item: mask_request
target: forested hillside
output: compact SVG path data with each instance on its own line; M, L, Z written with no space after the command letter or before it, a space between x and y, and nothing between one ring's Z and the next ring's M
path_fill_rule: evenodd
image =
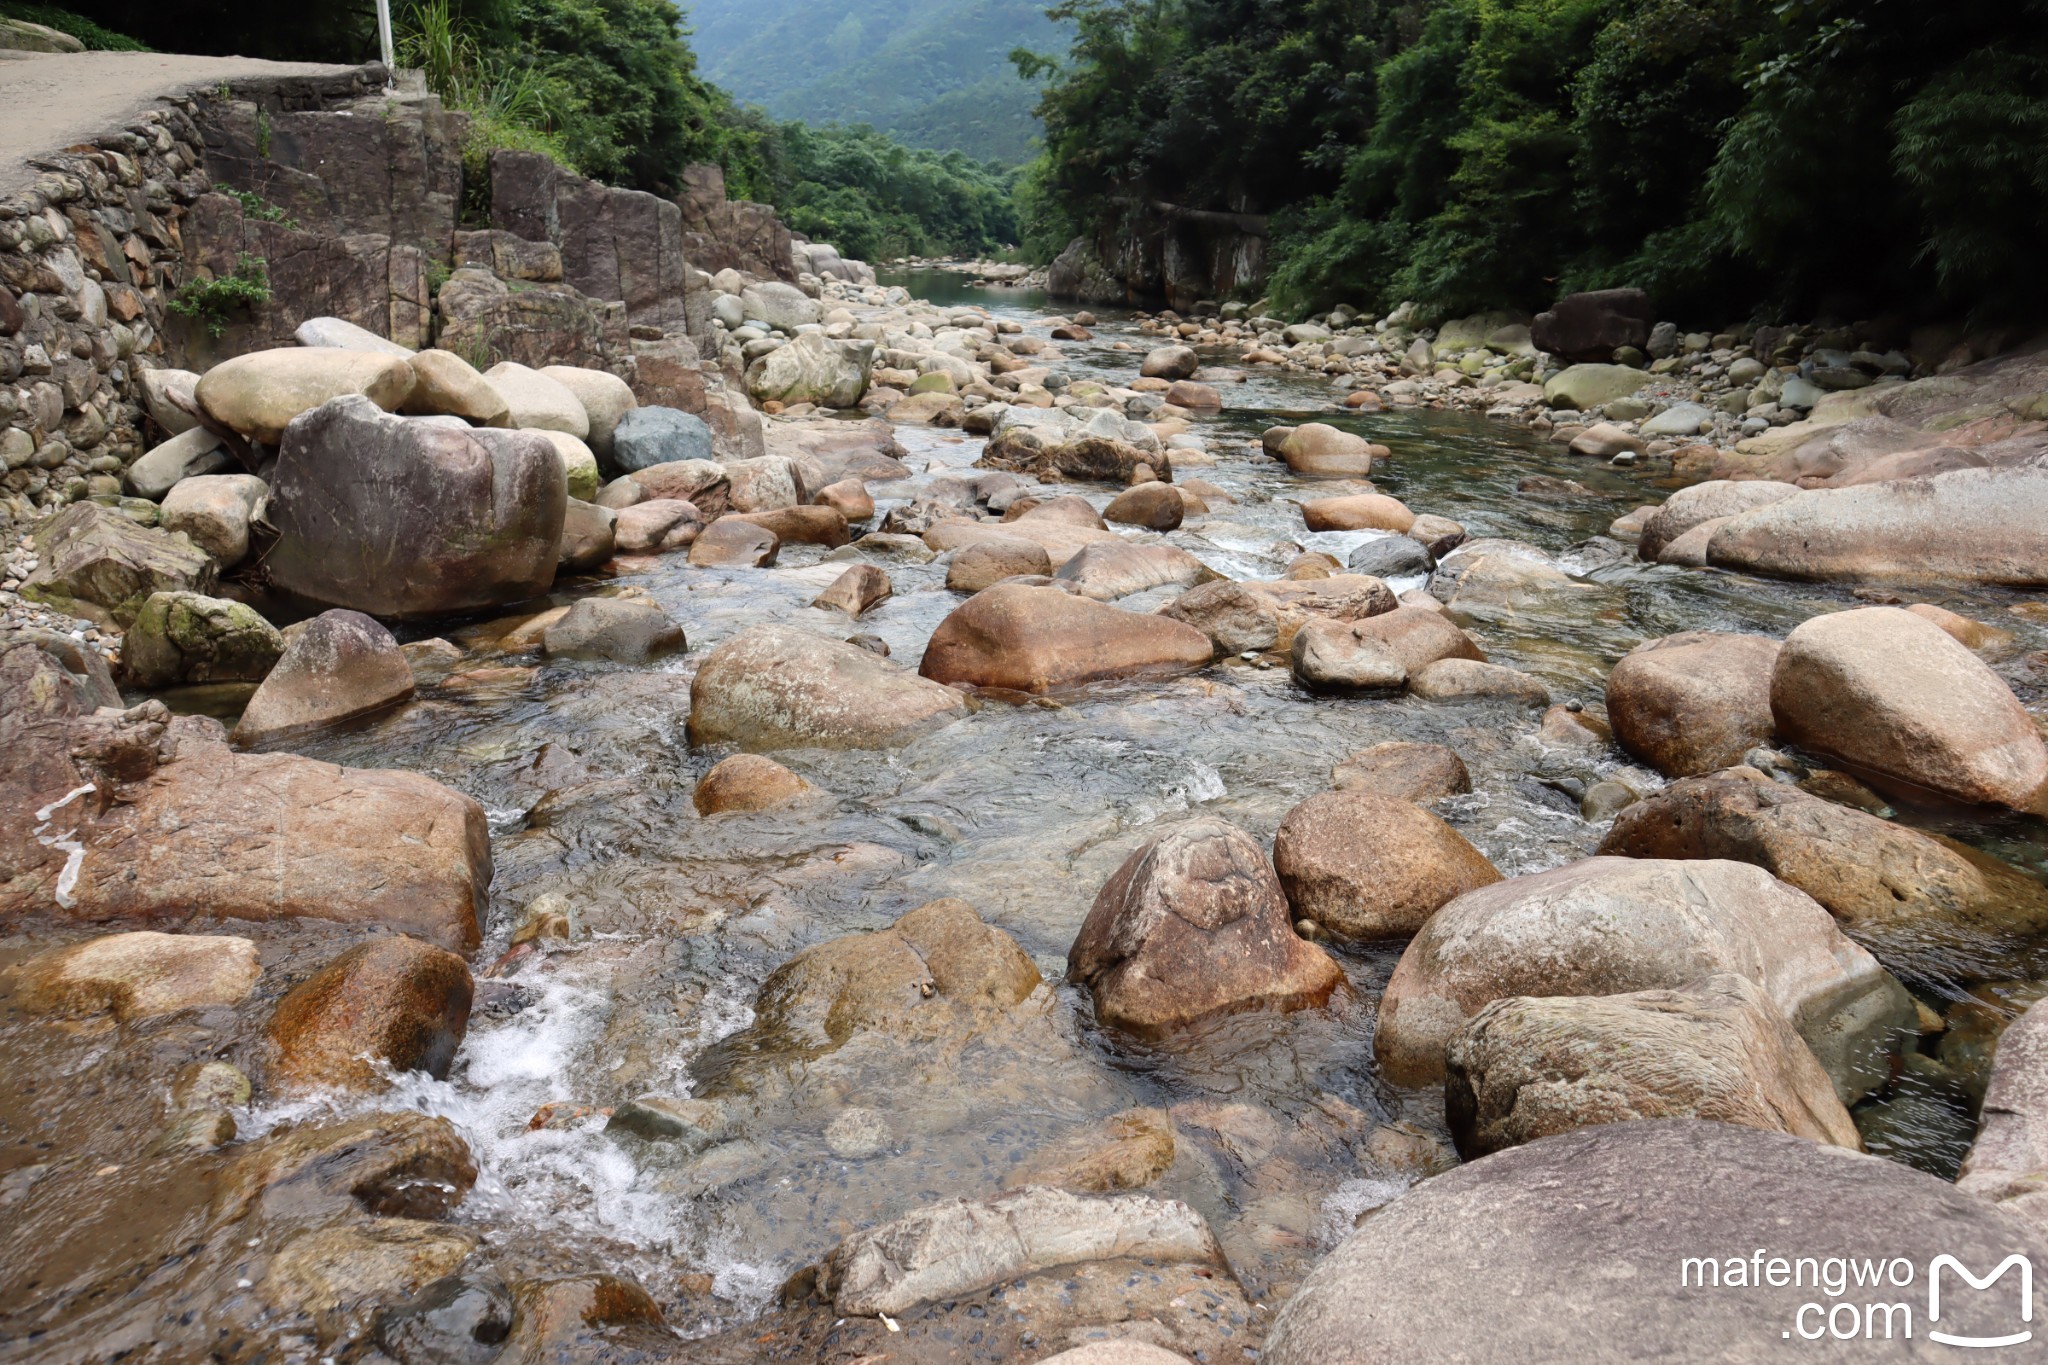
M1029 157L1038 130L1031 114L1037 91L1020 79L1007 56L1018 45L1037 49L1060 44L1063 30L1046 17L1043 0L708 0L680 0L707 75L742 100L758 103L778 118L820 123L869 124L912 145L1017 163Z
M913 148L861 127L813 128L768 116L704 77L671 0L393 0L400 65L425 70L431 89L472 118L469 185L480 193L488 155L501 147L540 151L593 178L660 194L675 194L685 165L703 160L723 165L731 193L775 204L791 227L861 258L908 253L983 253L1017 240L1011 173L958 153ZM146 45L167 51L228 53L293 60L362 61L376 56L375 7L360 1L289 13L254 0L75 0L64 9L1 0L9 9L79 34L93 46ZM810 43L787 51L794 69L829 66L802 58Z
M1072 0L1058 10L1079 24L1041 105L1048 151L1031 175L1028 228L1041 255L1079 232L1108 238L1163 199L1190 209L1272 215L1271 283L1283 304L1420 302L1439 312L1544 304L1566 290L1624 283L1645 285L1672 308L1734 317L1762 308L2037 309L2048 302L2048 265L2038 247L2038 225L2048 217L2048 0L1961 0L1938 7L1897 0Z

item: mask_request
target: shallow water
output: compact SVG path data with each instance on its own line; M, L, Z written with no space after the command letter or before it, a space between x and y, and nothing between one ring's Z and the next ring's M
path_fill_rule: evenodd
M940 1197L988 1194L1064 1138L1132 1106L1174 1106L1183 1155L1158 1188L1208 1212L1252 1294L1280 1294L1358 1215L1414 1180L1413 1134L1442 1136L1441 1095L1386 1087L1371 1062L1372 1005L1394 952L1341 952L1357 993L1332 1013L1230 1018L1171 1052L1145 1053L1095 1033L1080 995L1058 986L1041 993L1012 1027L951 1041L734 1063L715 1045L747 1028L757 985L800 947L885 924L928 900L957 895L1019 940L1051 983L1098 887L1136 846L1192 811L1224 817L1262 838L1350 752L1394 738L1447 742L1467 759L1475 790L1439 810L1509 876L1551 868L1591 852L1605 830L1579 817L1577 792L1618 771L1647 791L1659 781L1620 754L1547 748L1528 711L1503 705L1309 698L1279 669L1234 661L1178 681L1109 686L1029 705L994 704L899 751L777 754L836 800L791 812L699 818L689 795L722 752L692 752L684 736L691 673L708 649L746 627L775 620L843 638L856 628L806 603L845 566L812 547L790 547L774 570L693 570L679 554L616 578L651 594L689 632L689 652L653 669L548 661L487 691L433 693L394 715L298 746L332 762L420 769L476 797L492 813L496 869L486 963L505 949L524 906L553 893L574 907L577 938L514 971L522 1008L476 1016L450 1080L402 1079L400 1101L454 1119L474 1146L484 1175L461 1213L510 1256L575 1252L632 1270L673 1310L680 1273L712 1272L718 1297L672 1320L700 1329L759 1309L785 1275L850 1232ZM1615 516L1662 495L1657 468L1618 471L1478 416L1425 412L1333 417L1331 387L1313 377L1259 373L1225 390L1228 411L1196 424L1216 464L1176 463L1239 498L1168 538L1232 577L1278 576L1296 543L1341 554L1365 535L1306 535L1295 503L1317 491L1256 450L1266 425L1312 417L1363 432L1395 451L1380 487L1416 508L1550 549L1592 586L1577 600L1474 627L1492 657L1540 676L1559 699L1597 703L1611 663L1641 640L1691 628L1782 633L1813 614L1853 603L1848 590L1641 564L1602 532ZM529 1123L546 1104L610 1107L647 1092L680 1097L708 1086L742 1090L756 1107L738 1138L697 1157L604 1133L601 1113L536 1130ZM1858 1114L1886 1153L1948 1174L1973 1123L1967 1100L1916 1072ZM930 632L957 603L940 565L888 565L896 594L858 624L913 667ZM2008 613L2015 596L1983 590L1927 599L2015 632L2019 643L1997 666L2031 705L2042 690L2017 660L2048 645L2048 628ZM1100 309L1095 342L1062 345L1070 376L1129 380L1149 339ZM884 1111L895 1141L881 1158L841 1162L823 1148L823 1124L847 1103ZM1042 330L1044 299L934 275L893 281L943 303L973 303ZM2043 876L2048 852L2038 821L1937 826ZM971 466L982 443L953 431L901 428L911 468ZM1515 483L1538 472L1579 480L1593 496L1561 504L1520 498ZM248 1113L244 1135L322 1107L302 1104ZM879 510L909 498L913 484L875 487ZM1165 590L1122 603L1143 610L1170 598ZM1113 490L1081 489L1100 507Z

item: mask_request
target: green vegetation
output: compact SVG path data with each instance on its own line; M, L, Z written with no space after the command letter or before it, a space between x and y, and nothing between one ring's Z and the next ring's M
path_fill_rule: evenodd
M126 51L149 51L148 46L121 32L116 32L78 14L51 6L22 0L0 0L0 18L11 18L39 24L77 38L87 50Z
M1030 112L1036 97L1035 82L1020 79L1003 55L1015 46L1046 47L1063 42L1063 32L1043 13L1044 0L682 0L705 73L740 99L762 105L774 119L870 126L908 144L1016 165L1029 157L1038 132Z
M765 128L759 144L767 195L791 228L815 240L832 242L846 256L871 260L908 254L983 254L1017 241L1018 232L1013 193L1014 173L991 163L976 163L961 153L910 149L868 127L816 129L797 122Z
M234 199L240 204L246 217L279 224L290 230L296 230L299 225L283 209L256 193L239 190L225 183L216 182L214 191Z
M1077 39L1040 102L1047 147L1020 196L1026 243L1042 257L1075 232L1111 231L1158 199L1198 209L1272 214L1275 303L1297 310L1344 301L1378 309L1411 297L1439 316L1499 306L1539 307L1569 289L1640 283L1669 311L1716 320L1762 311L2035 310L2048 305L2048 264L2033 242L2048 195L2048 0L1961 0L1942 8L1891 0L1070 0L1052 13L1075 20Z
M210 338L217 339L223 335L233 312L238 309L248 309L268 303L271 297L266 262L252 253L240 253L235 270L227 276L191 281L181 288L169 305L170 311L202 324Z

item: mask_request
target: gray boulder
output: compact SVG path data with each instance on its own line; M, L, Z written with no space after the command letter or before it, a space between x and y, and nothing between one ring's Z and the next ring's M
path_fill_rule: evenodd
M745 287L739 296L744 319L759 322L770 328L794 335L799 327L816 323L820 320L821 312L819 304L794 285L778 281L766 281Z
M540 595L553 583L567 500L562 462L553 444L536 432L493 429L458 431L383 414L369 401L354 397L332 401L291 422L282 444L273 483L269 516L280 536L264 563L275 587L306 599L389 617L417 617L479 609Z
M260 744L288 734L337 723L381 710L411 697L416 687L411 665L388 630L360 612L333 609L311 620L298 632L248 704L233 733L237 744Z
M164 497L158 525L165 531L184 534L226 569L239 564L249 553L251 523L267 496L268 488L260 478L249 474L196 475L182 480Z
M706 656L692 682L689 734L693 744L731 743L750 751L790 748L879 748L901 744L967 715L967 703L960 693L858 647L786 626L756 626L721 644Z
M625 412L611 431L611 463L628 474L663 464L694 460L708 461L713 458L712 432L703 419L677 409L658 406L640 406Z
M1418 541L1404 535L1388 535L1366 541L1351 552L1347 562L1350 572L1384 579L1425 575L1434 570L1436 561L1428 549Z
M1854 1345L1814 1353L1840 1359L1933 1359L1923 1346L1934 1260L1953 1255L1975 1275L1989 1275L2016 1252L2041 1265L2048 1236L1944 1181L1897 1163L1754 1128L1685 1119L1616 1124L1584 1129L1513 1148L1433 1178L1375 1213L1314 1269L1277 1317L1261 1354L1262 1365L1362 1365L1366 1362L1705 1360L1770 1363L1824 1339L1830 1312L1858 1319ZM2021 1328L2012 1275L1991 1292L1972 1292L1951 1273L1942 1285L1940 1330L1966 1337L2000 1337ZM1815 1284L1821 1258L1868 1255L1882 1268L1903 1257L1907 1281L1832 1297ZM1791 1257L1816 1258L1795 1282Z
M542 651L550 657L593 658L629 663L644 663L686 647L684 632L652 601L595 597L578 600L563 617L546 628L542 636Z
M868 340L833 340L818 332L811 332L754 360L746 372L746 390L759 402L775 401L788 405L807 403L833 408L857 407L867 388L876 343Z
M124 488L132 495L160 502L178 482L188 477L222 472L231 468L231 461L217 436L205 429L193 426L154 447L130 465L123 475Z
M121 512L90 502L75 504L34 532L34 545L40 564L21 586L21 596L103 625L127 626L152 593L183 591L211 594L218 574L213 559L184 536L140 526Z

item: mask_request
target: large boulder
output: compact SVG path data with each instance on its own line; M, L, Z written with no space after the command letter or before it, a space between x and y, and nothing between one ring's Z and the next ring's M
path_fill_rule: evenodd
M714 520L730 510L733 473L728 467L707 459L690 459L642 467L627 479L617 480L610 488L631 482L647 500L687 500L699 509L703 517ZM641 408L634 413L657 412L661 409ZM643 420L636 416L629 416L628 425ZM615 433L615 451L619 448ZM744 462L751 468L754 462Z
M476 610L545 593L553 581L567 498L563 465L552 443L534 432L492 429L459 430L385 415L363 398L343 398L314 410L293 423L280 450L268 514L280 537L263 562L274 586L308 600L386 617L412 617Z
M1290 1010L1323 1005L1345 980L1342 970L1328 954L1295 934L1280 883L1260 846L1240 829L1205 816L1153 839L1132 854L1102 887L1068 955L1069 978L1090 989L1099 1021L1141 1036L1158 1036L1220 1014L1263 1008Z
M383 710L411 697L416 686L411 666L388 629L359 612L336 609L321 614L297 631L246 707L234 731L237 743L260 744L303 730L330 725Z
M469 967L459 955L400 934L373 939L344 952L280 999L267 1031L275 1052L272 1074L286 1087L378 1091L387 1087L386 1072L420 1071L444 1079L465 1033L474 989Z
M667 406L634 407L619 419L611 434L609 458L617 468L629 472L649 470L657 466L693 461L703 463L713 460L713 443L711 429L697 416Z
M819 788L785 766L762 755L740 753L722 760L711 768L693 789L692 802L699 814L707 816L728 812L754 812L776 809L820 796Z
M1707 547L1707 561L1714 566L1797 579L1832 581L1965 581L2025 587L2048 586L2048 467L2037 462L2020 466L1964 469L1922 477L1808 491L1736 516L1715 530Z
M246 604L187 592L152 593L123 638L122 667L125 678L133 687L159 689L187 683L261 681L277 662L285 647L282 633Z
M507 409L506 425L515 428L556 430L583 439L590 434L589 416L576 394L557 380L518 362L507 360L493 366L481 376L505 401Z
M804 403L840 409L857 407L867 388L876 343L868 340L833 340L818 332L809 332L755 360L747 369L746 385L749 394L759 402Z
M946 586L953 591L977 593L1007 578L1022 576L1049 576L1053 568L1048 553L1042 545L1030 540L992 538L969 543L954 551L948 564Z
M775 510L797 506L807 502L806 491L801 469L795 461L785 456L774 455L726 463L723 467L729 482L727 497L732 510L743 513Z
M1375 458L1383 455L1383 451L1365 438L1323 423L1310 422L1297 426L1280 442L1279 453L1291 472L1305 477L1363 479L1371 474Z
M645 663L687 647L684 631L656 604L649 600L608 597L586 597L572 604L566 615L546 627L542 634L542 651L550 657L604 659L627 663Z
M1211 639L1217 657L1261 652L1275 648L1280 638L1280 606L1273 598L1251 585L1227 579L1198 585L1161 609L1160 614L1196 627Z
M1200 367L1200 357L1191 347L1175 344L1155 348L1147 353L1141 363L1141 377L1178 381L1189 379Z
M596 497L602 481L596 457L589 445L568 433L543 429L530 429L533 433L549 441L555 450L564 470L565 495L572 501L588 501Z
M342 396L358 396L386 412L397 409L409 396L416 381L407 359L371 352L322 347L297 347L253 352L226 360L206 372L195 387L196 402L212 421L262 445L277 446L287 425L301 414Z
M1551 309L1537 315L1530 326L1530 341L1536 348L1569 361L1604 361L1620 347L1644 348L1656 320L1647 294L1640 289L1621 288L1570 294L1558 300Z
M1209 636L1179 620L1125 611L1054 588L999 583L977 594L951 612L932 633L919 671L934 682L1038 693L1115 678L1173 676L1207 665L1214 654Z
M1405 535L1415 523L1416 514L1397 499L1383 494L1365 493L1314 499L1301 504L1306 529L1317 532L1330 531L1382 530Z
M1786 500L1800 491L1796 485L1768 480L1714 480L1677 490L1645 520L1638 543L1638 557L1647 562L1657 562L1666 548L1696 527Z
M1451 1038L1446 1053L1445 1114L1458 1150L1467 1160L1572 1129L1598 1124L1661 1118L1698 1118L1768 1129L1860 1151L1858 1130L1810 1049L1755 983L1736 973L1718 973L1681 988L1603 996L1507 997L1483 1007Z
M1369 615L1352 623L1357 634L1383 643L1407 672L1412 674L1442 659L1464 659L1485 662L1485 654L1476 641L1442 613L1429 607L1408 605Z
M2036 724L2003 680L1969 650L1932 622L1900 608L1870 607L1818 616L1795 629L1783 644L1772 675L1771 702L1777 730L1784 739L1835 758L1866 782L1910 801L2001 806L2048 813L2048 749Z
M898 745L965 716L968 704L958 691L928 681L860 647L785 626L765 625L751 628L714 648L703 660L692 682L689 733L693 745L729 743L751 751L785 748L877 748Z
M1749 768L1679 781L1622 811L1599 849L1603 854L1662 859L1729 859L1754 864L1823 905L1851 937L1873 952L1891 970L1909 979L1933 983L2034 976L2041 970L2041 944L2048 941L2048 888L2017 869L1950 839L1921 832L1769 780Z
M775 279L745 286L740 295L744 318L759 322L772 329L795 334L800 327L816 323L821 319L820 304L794 285Z
M1363 622L1312 618L1299 625L1289 644L1289 666L1294 679L1311 692L1340 694L1398 689L1407 683L1409 674L1397 655L1386 644L1362 629Z
M1315 1268L1277 1317L1260 1356L1264 1365L1362 1365L1365 1361L1486 1360L1698 1360L1765 1363L1822 1340L1831 1319L1844 1334L1840 1357L1928 1358L1918 1335L1933 1324L1917 1317L1943 1257L1952 1257L1973 1276L1990 1276L2017 1252L2039 1265L2048 1254L2048 1236L1943 1180L1887 1160L1745 1126L1681 1119L1594 1126L1517 1147L1436 1176L1376 1212ZM1940 1330L1964 1337L1998 1338L2023 1328L2009 1275L1998 1292L1970 1293L1951 1270L1939 1296ZM1850 1289L1857 1266L1889 1276L1880 1288ZM1829 1296L1818 1284L1823 1266L1851 1297Z
M240 755L227 746L219 723L200 717L169 718L158 702L128 714L94 714L95 692L34 644L0 651L0 915L55 909L80 922L190 923L195 917L266 921L304 917L392 927L452 948L475 947L492 873L487 820L479 803L419 774L342 768L289 754ZM280 858L280 832L289 837L289 856Z
M262 479L250 474L195 475L181 480L164 496L158 524L166 533L183 534L224 568L237 566L249 553L251 523L269 492Z
M1492 863L1444 821L1409 800L1361 791L1334 791L1316 795L1294 807L1282 820L1274 836L1273 863L1296 920L1311 920L1340 941L1367 942L1409 938L1443 905L1466 892L1502 880Z
M1009 522L987 522L962 518L950 518L933 523L921 536L927 548L938 553L959 550L974 544L990 541L1011 542L1022 540L1035 544L1045 551L1050 567L1058 568L1085 546L1119 539L1116 533L1059 521L1024 518Z
M1606 707L1615 736L1626 749L1668 776L1691 776L1738 764L1749 750L1770 740L1774 729L1770 698L1772 673L1781 645L1768 637L1707 632L1686 632L1641 644L1616 664L1606 684Z
M1507 996L1610 995L1682 987L1713 971L1735 971L1757 982L1800 1032L1847 1096L1860 1096L1888 1076L1889 1034L1911 1016L1909 1000L1897 982L1812 899L1754 867L1728 861L1669 861L1597 857L1470 891L1436 911L1404 952L1383 995L1375 1044L1384 1074L1398 1085L1425 1085L1443 1079L1444 1047L1455 1032L1486 1003Z
M40 565L21 583L21 596L103 625L124 627L133 621L151 595L161 592L211 593L217 581L217 565L185 536L143 527L116 510L87 502L75 504L37 529L33 540Z
M1652 379L1647 372L1628 366L1599 363L1573 364L1551 378L1543 386L1544 396L1550 407L1589 410L1632 395Z

